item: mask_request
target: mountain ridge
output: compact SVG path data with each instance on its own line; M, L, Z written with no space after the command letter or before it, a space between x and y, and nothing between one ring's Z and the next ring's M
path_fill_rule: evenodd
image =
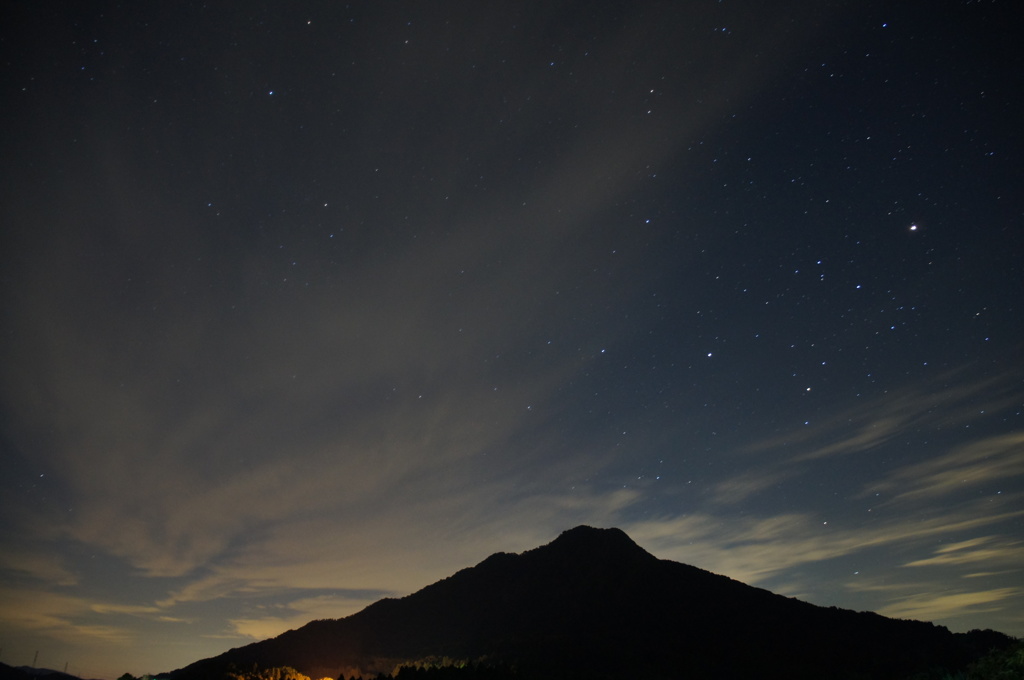
M428 657L495 660L515 665L527 677L748 677L754 672L760 677L795 677L820 678L824 668L839 673L830 677L899 678L930 667L961 668L988 647L1008 643L1011 639L993 631L959 635L929 623L888 619L877 614L822 607L769 592L693 566L656 558L619 530L581 526L565 531L550 543L521 553L498 553L402 598L385 598L346 618L318 620L270 639L240 647L171 672L172 680L205 680L220 677L228 666L291 666L312 677L386 674L398 665Z

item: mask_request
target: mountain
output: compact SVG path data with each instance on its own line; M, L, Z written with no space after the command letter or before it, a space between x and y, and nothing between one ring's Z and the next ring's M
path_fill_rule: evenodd
M622 530L579 527L565 532L550 544L519 554L499 553L402 599L383 599L344 619L315 621L274 638L234 649L170 673L172 680L221 680L227 668L290 666L314 678L389 673L397 664L433 656L472 660L483 658L515 666L521 678L902 678L934 668L959 669L988 650L1010 644L1012 638L987 630L958 635L929 623L888 619L876 614L820 607L765 591L685 564L656 558L639 547Z

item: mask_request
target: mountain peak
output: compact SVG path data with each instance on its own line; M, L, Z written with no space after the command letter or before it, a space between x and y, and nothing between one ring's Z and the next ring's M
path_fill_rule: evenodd
M537 560L548 565L552 573L580 573L584 572L613 570L620 578L623 574L622 570L628 571L658 559L639 546L622 530L615 528L598 528L582 525L563 532L552 542L521 554L530 561Z
M588 537L595 538L601 536L609 537L614 535L618 539L624 539L632 543L627 534L620 529L616 528L599 528L586 525L579 525L575 527L564 531L560 534L560 538L575 537Z
M575 550L592 550L599 549L614 552L630 553L639 551L645 553L625 532L617 528L597 528L585 525L580 525L571 529L564 531L553 541L547 546Z

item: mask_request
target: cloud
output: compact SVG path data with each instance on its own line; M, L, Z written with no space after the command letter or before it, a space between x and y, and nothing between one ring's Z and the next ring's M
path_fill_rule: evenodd
M117 614L140 615L147 615L157 613L160 611L159 607L147 605L133 605L102 603L90 604L90 609L95 612L102 614Z
M717 503L725 505L733 505L741 503L752 497L773 489L797 475L798 471L794 469L778 469L774 470L758 469L750 472L742 472L714 485L714 498Z
M1013 432L985 438L956 447L947 453L912 465L904 466L867 487L862 495L880 492L892 494L891 502L912 501L916 502L939 499L946 499L965 492L976 493L981 489L990 494L995 493L1011 480L1024 475L1024 432Z
M74 644L90 641L96 643L127 644L135 637L130 628L98 623L90 619L89 614L96 611L95 607L103 607L84 598L60 594L36 588L28 589L0 588L0 620L5 628L22 631L42 632L55 639Z
M79 583L79 577L71 570L62 565L60 558L55 556L52 551L44 547L27 548L22 546L9 545L0 555L0 570L6 570L13 573L9 577L44 582L56 586L73 586Z
M924 428L961 426L978 420L979 414L998 412L1017 404L1015 382L1007 376L976 378L970 376L970 367L960 367L916 385L907 385L876 398L866 400L854 407L841 409L812 426L788 429L784 434L762 439L746 447L746 453L791 451L787 459L792 463L844 456L874 449L890 441L900 434Z
M934 593L924 593L902 599L898 602L883 607L877 612L884 616L931 621L951 618L967 614L988 613L1005 610L1011 602L1019 602L1024 589L1018 588L999 588L999 589L938 594Z
M907 386L882 396L830 414L813 427L795 427L779 435L759 439L741 449L738 457L746 464L743 471L713 485L715 503L731 506L784 486L787 481L817 476L854 455L861 464L870 456L891 457L888 446L897 439L932 430L938 436L957 429L969 434L971 427L1016 404L1014 381L1006 376L972 379L964 367L921 384ZM947 450L920 463L902 465L867 484L857 495L860 499L884 491L889 502L926 501L1000 479L1008 479L1024 475L1024 432L1013 432L985 437L980 430L975 441L963 442L948 436ZM941 438L929 447L942 452L943 443Z
M1024 569L1024 545L1021 541L998 536L984 536L944 546L935 550L932 557L907 562L904 566L913 567L960 565L982 563L988 566L1004 565Z

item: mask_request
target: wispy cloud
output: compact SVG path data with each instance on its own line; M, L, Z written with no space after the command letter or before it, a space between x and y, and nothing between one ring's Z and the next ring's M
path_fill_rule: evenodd
M37 547L32 549L16 546L11 546L0 555L0 570L8 570L12 577L47 583L56 586L75 586L79 581L78 575L63 565L60 556L55 555L52 550L45 547Z
M716 502L728 505L740 503L787 482L820 472L823 467L850 456L893 455L885 448L896 439L925 431L935 431L936 437L983 420L1018 403L1015 381L1006 375L972 380L966 369L951 371L925 383L907 386L875 399L866 399L854 408L840 409L813 426L793 428L782 434L756 440L741 451L747 464L743 472L717 483L714 488ZM921 463L898 466L866 487L862 495L884 491L895 501L936 496L992 480L1024 475L1024 432L1011 432L964 443L952 441L944 448L941 439L931 446L940 453Z
M160 608L156 606L146 605L132 605L105 603L94 603L89 606L90 610L102 614L124 614L137 616L155 614L160 612Z
M891 502L923 501L949 497L967 491L974 493L987 486L989 493L998 493L1004 483L1014 478L1024 475L1024 432L1013 432L985 438L956 447L944 454L922 462L902 467L867 487L863 495L882 491L892 495Z
M17 630L40 632L59 640L76 644L91 640L97 643L126 644L134 638L131 628L97 623L89 614L95 612L98 605L84 598L59 594L47 590L0 588L0 609L4 612L2 620L5 625Z
M742 472L714 484L714 500L720 505L734 505L742 503L750 498L773 490L783 483L801 474L801 470L788 466L780 466L775 469L763 468L748 472Z
M982 563L988 566L1008 565L1024 572L1024 542L1006 537L998 536L985 536L943 546L934 551L933 557L906 562L904 566L911 567L962 565Z
M777 451L789 451L790 462L821 459L867 451L890 441L899 434L938 425L951 429L977 420L980 413L993 413L1016 405L1019 401L1016 382L1009 376L1001 375L992 377L976 378L971 376L969 366L941 374L922 383L906 385L876 398L866 398L858 406L839 410L810 426L791 429L782 434L762 439L749 445L746 450L751 453Z
M1016 606L1010 603L1020 603L1024 590L1020 588L1001 588L992 590L974 591L967 591L955 593L924 593L902 599L898 602L884 606L878 612L884 616L931 621L938 620L970 614L995 612Z

